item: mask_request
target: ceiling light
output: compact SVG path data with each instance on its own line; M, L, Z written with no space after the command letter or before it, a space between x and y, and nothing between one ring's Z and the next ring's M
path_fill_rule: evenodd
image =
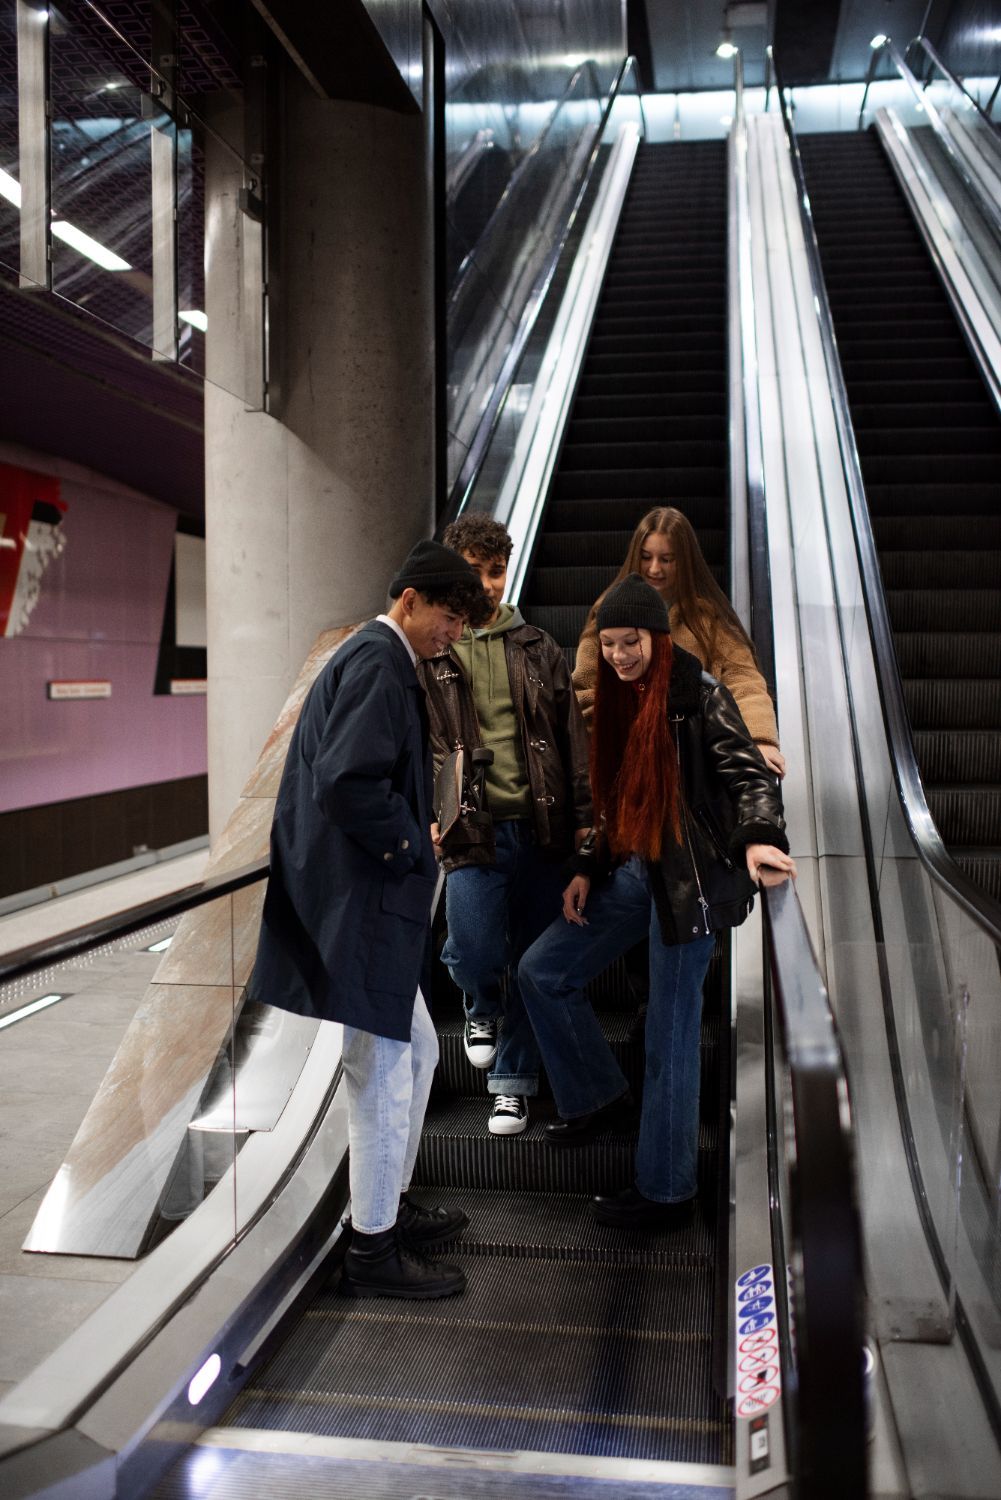
M6 199L19 209L21 205L21 185L8 173L0 168L0 196Z
M873 50L877 50L885 45L889 38L884 34L878 33L871 38L869 45Z
M720 42L716 49L716 55L722 59L727 60L731 59L738 53L739 49L728 37L725 36Z
M179 310L178 315L179 318L193 327L203 332L207 332L207 316L202 310Z
M51 993L43 996L7 1015L0 1018L0 1029L10 1026L41 1010L49 1007L68 997L63 993Z
M131 270L130 264L82 231L66 221L54 221L51 226L52 234L74 249L105 269L115 271Z

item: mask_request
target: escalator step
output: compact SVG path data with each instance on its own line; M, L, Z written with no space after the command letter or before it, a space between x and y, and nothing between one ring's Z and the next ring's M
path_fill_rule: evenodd
M590 1199L580 1194L497 1193L465 1188L459 1191L448 1189L447 1202L464 1210L470 1221L460 1240L463 1255L507 1255L523 1259L570 1260L609 1264L659 1264L667 1268L681 1263L711 1264L715 1253L714 1219L702 1204L688 1225L674 1232L618 1231L597 1223L590 1210ZM411 1187L412 1196L429 1207L443 1201L441 1188Z
M667 498L679 495L726 495L726 469L708 466L701 467L652 468L558 472L554 484L553 497L559 500L655 497L652 503L667 504Z
M880 553L880 564L885 587L891 589L988 588L1001 578L1001 551L980 549L976 550L933 550L928 552L885 550Z
M656 492L646 497L621 497L595 500L551 501L546 512L546 528L561 532L585 529L598 531L622 529L633 529L646 511L656 506L669 504L681 510L700 534L703 527L719 529L726 520L726 498L722 495L694 495L683 490L678 490L668 496Z
M963 872L993 900L1001 902L1001 846L988 850L979 850L969 851L959 848L953 848L950 852Z
M950 675L956 678L1001 676L1001 632L946 632L934 631L912 632L897 631L894 639L899 667L903 678L940 677Z
M629 530L596 532L547 532L541 540L536 551L536 564L541 567L609 565L617 570L625 557L633 532ZM700 543L708 561L722 566L726 556L726 536L722 529L700 529Z
M712 1388L709 1335L713 1289L712 1272L696 1265L676 1268L668 1277L661 1266L622 1269L582 1262L567 1276L567 1263L458 1256L470 1279L465 1294L433 1303L359 1302L330 1293L314 1302L282 1348L235 1401L229 1424L449 1447L570 1452L691 1462L722 1462L730 1456L726 1407Z
M891 621L895 630L920 631L926 630L984 632L1001 631L1001 589L942 589L937 591L925 590L887 590L886 595Z
M946 787L927 786L926 792L929 808L946 845L997 846L1001 841L1001 786L982 786Z
M617 564L602 567L588 566L570 567L535 567L532 572L527 592L527 602L531 605L561 605L585 602L590 606L611 583L621 562L621 555ZM726 569L719 564L711 569L721 587L725 581Z
M488 1115L487 1071L474 1069L466 1057L462 1042L463 1025L459 1019L437 1026L441 1057L435 1075L435 1088L438 1093L480 1097L481 1109L479 1124L481 1130L485 1129ZM601 1013L602 1030L635 1095L639 1097L642 1092L644 1056L641 1043L627 1036L634 1017L624 1012L617 1014ZM701 1036L701 1097L712 1106L712 1081L718 1061L719 1024L717 1018L707 1017ZM540 1099L552 1098L544 1076L540 1088Z
M522 1135L504 1138L492 1137L486 1130L483 1099L450 1097L429 1107L414 1177L423 1183L445 1185L458 1182L471 1187L495 1190L596 1194L613 1192L632 1181L635 1142L632 1136L608 1134L584 1148L553 1149L544 1139L544 1124L556 1117L551 1101L532 1100L528 1127ZM701 1121L698 1170L701 1187L706 1188L715 1176L716 1120Z
M947 515L996 517L998 512L998 487L996 482L986 483L979 482L949 483L944 482L899 484L891 483L870 483L866 481L867 494L874 517L882 515L927 517Z
M904 695L912 725L915 729L949 728L960 729L1001 730L1001 681L994 679L925 679L911 680L905 679L903 683Z
M876 516L872 518L873 530L878 549L892 550L949 549L973 536L985 547L1001 551L1001 513L991 515L969 516L948 515L908 516Z
M923 778L927 784L970 783L1001 783L1001 735L992 731L963 731L937 729L917 731L914 736L915 748Z
M591 606L592 600L588 604L555 606L521 605L522 613L527 623L547 632L560 646L567 647L577 645Z

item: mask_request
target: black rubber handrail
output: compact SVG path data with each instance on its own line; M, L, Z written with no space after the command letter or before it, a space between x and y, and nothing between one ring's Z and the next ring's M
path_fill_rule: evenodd
M794 883L761 889L771 1001L766 1007L766 1032L777 1030L790 1081L794 1134L791 1163L786 1155L780 1094L773 1075L775 1051L766 1046L770 1186L776 1303L794 1338L795 1355L786 1369L787 1398L791 1401L788 1451L797 1492L826 1500L866 1494L867 1447L863 1358L865 1336L861 1230L855 1186L855 1155L845 1063L832 1010ZM752 639L760 667L769 682L774 682L775 650L756 356L753 346L754 307L742 305L753 294L746 284L741 290L743 426L743 453L731 459L746 466ZM735 129L738 133L738 214L748 215L742 70L739 55L735 60ZM791 1223L783 1222L779 1173L788 1170ZM792 1310L788 1306L781 1268L791 1267Z
M944 844L929 809L913 742L875 541L828 297L797 138L791 121L778 61L773 58L777 94L796 183L798 204L824 356L848 497L882 713L890 748L893 773L900 804L918 857L938 886L957 902L995 944L1001 945L1001 908L981 891L960 868Z
M798 1491L817 1500L839 1500L866 1495L867 1450L864 1363L865 1331L862 1238L856 1191L855 1152L845 1062L830 1002L820 971L794 884L761 890L768 958L781 1044L789 1072L794 1134L793 1161L789 1165L791 1266L796 1382L795 1478ZM777 1144L781 1141L781 1113L776 1119Z
M269 872L269 860L263 860L229 873L210 877L201 883L163 897L128 908L111 916L66 932L57 937L29 945L0 956L0 984L6 984L40 969L75 958L95 948L129 935L134 932L245 888L266 878Z
M515 334L451 491L436 532L439 536L444 528L461 513L473 492L501 416L504 401L515 378L527 344L590 183L609 116L618 98L627 74L636 67L636 59L631 55L625 58L609 90L608 99L595 130L592 146L562 233L553 247L534 284Z

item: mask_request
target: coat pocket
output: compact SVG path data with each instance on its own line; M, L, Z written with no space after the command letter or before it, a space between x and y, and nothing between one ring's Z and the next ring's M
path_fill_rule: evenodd
M387 879L380 900L380 907L366 965L365 980L367 988L392 994L413 997L419 982L430 930L429 918L435 885L434 879L412 873L401 880Z

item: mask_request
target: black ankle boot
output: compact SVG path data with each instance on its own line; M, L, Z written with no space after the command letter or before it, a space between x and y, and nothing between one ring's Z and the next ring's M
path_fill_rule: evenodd
M439 1298L461 1292L465 1286L465 1276L460 1267L444 1262L434 1262L400 1245L395 1228L375 1234L365 1234L353 1229L351 1244L346 1254L340 1289L344 1294L359 1297L383 1296L418 1300Z
M399 1240L404 1247L419 1250L456 1238L469 1223L468 1217L463 1210L455 1208L428 1208L413 1202L405 1192L401 1197L396 1229Z

